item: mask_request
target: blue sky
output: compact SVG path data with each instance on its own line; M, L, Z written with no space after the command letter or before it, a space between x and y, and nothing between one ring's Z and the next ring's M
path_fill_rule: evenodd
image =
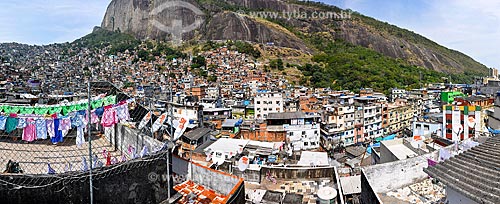
M500 55L496 51L500 46L500 9L500 1L487 0L358 0L322 0L323 2L345 8L350 8L363 14L413 31L449 48L463 52L489 67L500 67ZM72 41L91 32L94 26L100 25L107 6L110 0L1 0L0 6L0 42L16 42L32 44L43 44Z

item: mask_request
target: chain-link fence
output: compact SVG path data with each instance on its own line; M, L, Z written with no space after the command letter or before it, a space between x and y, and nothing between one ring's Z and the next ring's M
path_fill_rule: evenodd
M155 116L146 118L150 110L143 107L144 100L132 98L124 94L111 84L106 82L92 82L90 86L90 105L88 95L68 93L64 95L50 95L32 100L16 102L12 100L8 103L0 104L0 166L3 172L0 176L0 193L9 203L40 202L88 203L90 201L89 180L92 173L94 201L121 203L127 202L138 203L155 203L161 201L166 193L165 180L147 178L151 172L157 172L156 175L165 175L167 153L162 142L152 138L151 129ZM146 197L138 192L148 191ZM118 198L112 199L112 195L122 195Z

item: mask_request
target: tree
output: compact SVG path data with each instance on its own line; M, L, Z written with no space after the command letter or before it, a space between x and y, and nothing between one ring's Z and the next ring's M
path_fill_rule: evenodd
M284 70L283 63L282 59L280 57L279 59L271 60L270 63L270 67L273 69L277 69L281 71Z
M191 67L194 68L199 68L203 66L206 66L206 62L205 57L201 56L197 56L192 59L192 63Z

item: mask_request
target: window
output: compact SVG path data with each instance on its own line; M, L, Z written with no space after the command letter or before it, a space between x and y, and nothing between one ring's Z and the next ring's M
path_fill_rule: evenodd
M257 111L260 111L261 109L262 108L257 108Z
M276 101L276 104L279 105L280 105L280 101Z
M452 134L452 130L450 129L446 129L446 133L448 134Z
M269 110L267 108L263 108L264 112L265 111Z
M272 101L268 101L268 104L272 104Z
M421 124L416 124L416 129L421 129Z
M276 112L277 110L279 113L280 109L281 108L276 108Z
M316 131L315 129L314 134L317 135L318 133L317 129Z
M310 144L308 142L304 142L304 146L308 146Z
M304 131L302 131L302 135L305 135L307 133Z
M258 104L261 104L261 102L259 101L255 102Z

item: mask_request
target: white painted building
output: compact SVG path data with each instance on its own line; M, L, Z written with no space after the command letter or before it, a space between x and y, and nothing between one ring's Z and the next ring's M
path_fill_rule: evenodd
M256 97L254 99L254 104L255 118L258 119L266 119L270 112L271 113L279 113L284 112L284 103L282 93L274 92L260 92L262 93L257 93Z
M317 121L321 117L317 115L307 115L302 112L287 112L285 113L270 113L267 119L267 131L272 132L285 132L286 139L292 147L294 151L307 150L312 149L316 149L320 147L320 125Z
M440 137L442 136L443 124L438 122L424 121L414 121L412 125L413 132L413 136L428 136L430 137L432 133L434 133L438 135Z
M357 108L361 108L363 112L363 121L365 137L367 139L372 139L383 136L382 121L381 112L381 108L380 104L374 103L376 104L367 105L359 107Z

